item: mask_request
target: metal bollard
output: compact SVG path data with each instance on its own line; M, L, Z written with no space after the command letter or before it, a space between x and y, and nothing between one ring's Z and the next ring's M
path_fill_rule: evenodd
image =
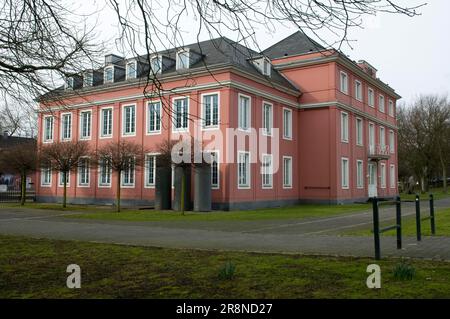
M430 198L429 202L430 208L430 216L431 230L431 234L434 235L435 235L435 220L434 205L434 201L433 194L430 194Z
M417 241L421 241L421 226L420 207L420 202L419 195L416 194L415 202L416 212L416 227L417 237Z
M375 255L375 260L379 260L381 259L380 246L380 242L379 221L379 213L378 200L375 196L372 203L373 209L373 220L374 230L373 228L374 235Z
M397 196L396 199L396 218L397 230L396 228L397 234L397 249L402 249L402 241L401 222L401 201L400 196Z

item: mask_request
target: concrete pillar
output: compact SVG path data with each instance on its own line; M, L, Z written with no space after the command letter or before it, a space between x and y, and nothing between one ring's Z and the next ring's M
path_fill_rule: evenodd
M167 210L171 209L171 198L172 190L171 186L172 182L172 177L171 175L172 171L170 166L158 166L158 164L156 168L155 183L155 210Z
M185 206L185 211L191 210L192 205L191 204L191 166L176 166L174 170L175 171L174 176L174 194L173 209L179 211L181 210L181 195L182 175L184 171L186 179L186 183L184 200Z
M194 168L194 211L198 211L202 212L211 211L212 204L211 203L211 166L207 164L199 165Z

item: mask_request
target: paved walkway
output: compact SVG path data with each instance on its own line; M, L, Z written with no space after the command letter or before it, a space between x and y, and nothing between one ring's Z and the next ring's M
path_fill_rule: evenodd
M71 219L63 216L81 212L55 212L15 208L0 208L0 234L21 235L42 238L76 240L109 243L180 248L265 252L297 253L308 254L373 257L373 237L339 236L339 232L349 229L368 228L373 220L370 211L317 219L254 221L186 222L141 222L101 221L82 219ZM382 256L389 256L437 259L450 261L450 237L426 237L419 243L412 237L404 237L404 249L397 251L394 237L387 236L381 238ZM393 208L386 207L381 213L381 219L386 221L395 218ZM404 205L403 216L414 214L414 205ZM450 199L436 201L436 207L450 207ZM427 213L425 205L422 210L425 217Z

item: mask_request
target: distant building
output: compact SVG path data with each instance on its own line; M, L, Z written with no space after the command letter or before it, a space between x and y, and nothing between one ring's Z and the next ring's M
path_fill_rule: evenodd
M239 209L285 205L301 202L338 203L365 200L372 196L391 197L397 194L397 144L396 103L400 96L389 86L377 78L377 70L366 61L355 62L335 50L325 49L298 31L261 52L256 52L226 38L220 38L159 52L153 55L127 59L113 55L106 56L104 68L69 77L66 86L53 92L64 99L64 109L52 101L50 96L41 97L38 143L51 143L58 140L86 139L95 148L107 142L125 139L139 143L147 149L166 139L177 140L181 134L193 135L197 129L205 134L226 136L226 129L236 129L236 136L249 136L249 141L259 130L272 143L263 153L250 147L248 142L230 147L228 142L212 150L216 159L212 169L212 191L213 207L223 209ZM91 168L88 158L78 170L70 174L68 196L72 202L93 203L114 202L116 177L107 167ZM153 203L155 190L154 185L155 154L148 153L145 169L126 172L121 176L124 203ZM52 201L61 197L63 191L59 173L49 168L42 168L37 187L38 199ZM143 92L149 67L161 83L163 90L159 96L145 96ZM164 108L168 104L172 117ZM188 118L199 118L198 122Z

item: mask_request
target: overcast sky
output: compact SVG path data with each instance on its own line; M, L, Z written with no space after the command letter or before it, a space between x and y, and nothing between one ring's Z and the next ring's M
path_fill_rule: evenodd
M352 29L349 35L349 39L356 40L352 44L353 48L343 47L344 53L354 60L364 59L378 69L378 77L391 86L403 97L402 101L410 102L419 94L437 93L442 94L450 93L450 62L447 56L450 51L450 0L429 0L428 4L420 9L421 15L412 18L396 14L379 14L375 17L368 17L365 21L365 29ZM263 29L259 30L256 35L260 48L265 48L296 31L296 29L279 26L275 32L269 32ZM116 19L111 9L102 6L100 28L102 37L115 38L117 30L115 23ZM184 40L186 44L196 42L196 31L185 31ZM195 30L191 25L192 17L187 17L182 23L185 30ZM402 0L409 5L423 3L419 0ZM234 35L225 33L231 40L236 40ZM112 49L113 52L118 53L117 49ZM208 38L205 34L203 41Z

